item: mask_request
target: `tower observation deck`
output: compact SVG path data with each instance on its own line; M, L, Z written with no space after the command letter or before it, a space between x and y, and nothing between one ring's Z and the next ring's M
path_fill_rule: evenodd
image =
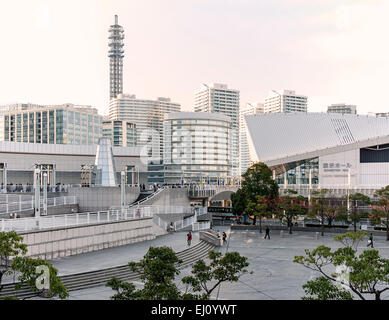
M118 94L123 93L123 69L124 47L124 31L123 27L118 24L118 17L119 16L115 15L115 24L110 26L109 31L109 49L108 56L110 59L110 99L116 98Z

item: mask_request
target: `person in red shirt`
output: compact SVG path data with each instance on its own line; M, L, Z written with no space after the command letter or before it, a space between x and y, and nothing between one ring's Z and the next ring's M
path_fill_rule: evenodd
M189 247L191 245L192 235L190 231L189 232L187 235L187 241Z

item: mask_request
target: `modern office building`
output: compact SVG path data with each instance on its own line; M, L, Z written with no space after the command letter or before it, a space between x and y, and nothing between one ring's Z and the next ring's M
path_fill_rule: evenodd
M110 60L110 99L116 98L118 94L123 93L123 69L124 47L124 31L123 27L118 24L118 17L119 16L115 15L115 24L110 26L109 31L109 44L108 42L109 49L108 56Z
M151 161L157 162L163 159L163 123L164 115L170 113L180 111L180 104L171 102L170 98L158 98L155 100L137 99L135 95L119 94L117 98L111 99L109 107L109 120L114 121L118 120L125 121L130 121L136 125L137 143L140 146L145 146L147 150L147 154Z
M0 115L0 141L21 142L44 144L69 144L82 145L97 144L102 134L102 116L98 115L97 109L87 106L81 106L70 104L47 106L40 106L29 104L19 104L17 108L12 104L9 109L4 108Z
M178 183L205 182L218 183L219 179L231 175L230 147L231 145L231 118L221 114L211 114L204 112L181 112L166 115L164 122L164 153L163 162L165 169L164 175L165 183L173 184Z
M341 104L330 104L332 105L328 106L327 113L333 113L350 114L357 114L356 106L354 105L348 105L344 103L339 103Z
M226 84L212 83L214 84L203 84L203 86L195 95L194 108L195 112L221 113L230 117L232 126L231 131L232 132L230 156L232 168L232 175L236 176L239 175L239 138L240 94L239 90L233 89L229 89Z
M103 120L103 137L111 138L113 146L137 146L136 125L130 121L118 120Z
M307 96L296 94L296 92L291 90L281 90L277 91L271 90L268 96L265 100L264 105L264 113L279 113L302 112L307 112L307 104L308 100Z
M339 191L339 194L345 194L344 190L349 189L371 195L378 189L389 185L389 118L378 118L358 115L317 113L279 113L277 114L250 115L245 117L247 127L249 148L253 161L260 161L266 163L273 171L275 178L282 188L307 188L310 184L315 188L324 188Z
M245 107L240 110L240 131L239 142L240 140L239 146L240 162L239 160L240 166L240 175L244 174L246 171L253 163L250 157L247 138L247 131L245 119L244 119L246 115L260 114L264 113L264 104L257 102L253 103L247 103Z

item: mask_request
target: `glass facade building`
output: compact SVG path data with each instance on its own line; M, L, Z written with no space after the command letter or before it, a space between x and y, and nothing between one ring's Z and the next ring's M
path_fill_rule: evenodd
M224 177L231 176L230 146L231 144L231 119L227 116L219 114L214 114L199 112L182 112L168 114L164 121L164 155L163 159L164 169L164 178L165 182L170 184L179 183L204 182L217 183L220 177Z
M319 158L313 158L315 159L301 161L292 163L285 164L286 170L284 173L280 174L275 177L276 182L280 185L309 185L310 170L311 172L311 184L315 185L319 184Z
M137 144L136 126L133 122L118 120L103 120L103 137L108 137L112 139L113 146L136 146Z
M99 139L102 135L102 116L98 115L97 109L87 106L78 106L68 104L57 106L38 106L34 105L32 108L22 109L18 109L3 111L0 115L1 130L0 137L1 141L50 144L69 144L82 145L97 144Z

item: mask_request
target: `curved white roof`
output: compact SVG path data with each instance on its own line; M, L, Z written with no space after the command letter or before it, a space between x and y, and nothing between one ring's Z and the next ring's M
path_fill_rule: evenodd
M263 114L249 115L245 117L247 128L247 133L251 156L253 161L258 161L267 162L273 160L330 148L352 144L366 140L389 136L389 118L379 118L366 116L347 114L305 113L273 113L269 114Z

